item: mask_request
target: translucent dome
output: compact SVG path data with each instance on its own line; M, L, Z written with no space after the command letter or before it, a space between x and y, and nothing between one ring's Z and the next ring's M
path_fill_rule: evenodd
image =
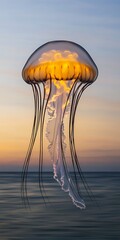
M45 44L40 47L30 56L25 65L22 71L22 75L24 80L28 83L32 82L37 83L42 81L46 81L50 79L62 80L66 80L79 79L82 83L91 82L95 81L98 75L98 71L97 67L92 59L88 53L84 48L77 44L73 42L65 41L52 41Z

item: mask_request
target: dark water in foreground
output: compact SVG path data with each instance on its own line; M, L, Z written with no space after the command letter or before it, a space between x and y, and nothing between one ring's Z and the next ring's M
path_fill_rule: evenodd
M38 239L45 240L94 240L120 240L120 173L85 173L86 179L92 189L94 195L100 206L100 207L95 206L94 202L90 200L84 192L84 199L86 199L87 207L85 210L81 210L75 207L66 193L63 192L52 177L52 174L48 173L44 174L46 191L50 201L46 208L40 196L39 189L37 183L37 175L31 173L29 179L29 192L31 207L31 211L24 208L21 202L20 191L20 173L0 173L0 240L14 240L25 239L34 240Z

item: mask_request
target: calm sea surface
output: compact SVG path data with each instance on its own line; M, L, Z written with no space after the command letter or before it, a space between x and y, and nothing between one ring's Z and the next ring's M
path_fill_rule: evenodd
M37 174L33 173L29 173L28 194L30 198L30 203L31 209L25 209L21 201L20 182L21 184L20 173L0 173L0 240L17 240L21 239L34 240L38 239L45 240L116 240L120 240L120 173L85 173L84 175L96 199L100 206L96 206L94 202L90 200L84 191L84 197L87 207L85 210L80 210L73 205L67 193L63 192L53 178L51 173L44 173L44 178L46 193L47 194L46 198L50 202L45 206L39 192L37 181Z

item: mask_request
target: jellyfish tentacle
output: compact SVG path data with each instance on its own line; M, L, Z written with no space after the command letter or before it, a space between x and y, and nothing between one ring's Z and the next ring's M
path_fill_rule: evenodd
M70 139L71 133L71 127L70 129L71 125L70 123L71 123L72 112L74 105L74 99L75 101L74 97L75 98L77 94L77 88L78 90L81 86L82 84L79 80L78 85L77 87L77 83L74 89L73 90L73 94L71 104L70 114L69 127L69 141L71 156L71 158L73 166L73 170L75 181L78 194L81 196L80 191L78 184L77 176L76 171L76 167L73 156L71 146L71 137Z
M44 85L43 83L39 84L41 85L37 84L40 94L42 94L42 93L41 93L43 89L43 94L41 103L41 108L40 121L39 126L40 124L39 137L40 142L39 149L39 158L38 156L39 162L39 188L42 195L43 197L43 191L45 192L43 184L42 172L43 156L43 135L42 122L43 112L45 100L45 94ZM42 84L42 88L41 86ZM45 200L44 201L45 203Z
M76 87L77 82L76 80L73 84L73 85L68 95L65 106L62 118L62 119L61 123L62 121L61 128L61 144L63 155L63 159L65 159L65 155L63 150L63 146L62 135L62 127L64 123L63 122L66 111L67 106L68 102L69 101L70 101L71 94L73 93L75 87ZM66 164L66 161L63 163Z
M76 181L77 190L76 192L74 184L72 180L69 176L68 172L67 165L64 152L62 136L62 123L61 126L61 147L62 155L62 159L64 170L64 180L62 181L66 182L68 188L67 191L69 192L69 196L71 197L73 202L77 207L81 208L85 208L85 205L83 199L81 199L81 197L78 186L76 174L75 169L75 165L73 159L72 160L74 172L75 181ZM79 82L79 81L80 80L76 81L72 87L70 94L71 94L72 91L72 95L76 87ZM66 108L65 106L62 122L63 122L64 117L66 109ZM68 98L66 102L66 107L67 105L67 101L69 100L70 96L69 94L68 97ZM63 190L65 190L64 187Z
M45 196L46 194L43 183L43 178L42 174L43 170L42 172L43 168L43 131L44 127L45 115L47 107L47 106L51 92L51 81L50 79L50 84L49 91L46 102L45 103L46 94L45 85L43 82L43 101L41 111L40 126L40 142L39 157L39 184L40 190L41 188L43 192L44 190ZM39 85L38 86L39 88Z
M23 167L22 176L22 192L23 200L27 199L27 203L29 202L27 196L27 186L26 188L27 182L27 176L29 163L33 147L35 141L36 133L36 128L38 124L38 122L37 115L39 114L37 114L39 106L39 100L36 88L32 84L32 87L34 98L35 111L33 125L31 136L31 137L28 149L24 163ZM25 196L26 198L23 197Z
M27 196L26 180L26 171L28 163L27 158L27 156L29 151L28 149L24 163L22 172L22 176L20 177L22 177L22 181L21 190L22 200L24 200L24 204L26 207L27 203L29 206L29 202ZM36 120L34 116L33 128L34 128L35 122ZM32 141L32 134L31 137L30 142L29 147ZM35 100L34 98L34 102L37 102ZM34 88L33 91L34 93ZM36 112L36 107L35 110ZM26 195L26 199L25 197Z
M43 134L42 123L43 111L45 99L45 95L43 90L43 97L42 94L42 89L44 89L44 85L43 87L41 86L45 84L41 83L40 85L38 84L36 84L37 89L38 87L38 91L40 98L40 109L39 109L40 111L38 112L39 116L38 118L39 120L39 124L40 128L39 135L40 135L39 137L40 141L39 150L39 158L38 156L39 164L39 187L41 194L41 195L43 199L45 204L46 204L45 198L44 195L45 192L43 184L42 175L41 165L42 165L41 161L43 157Z
M77 89L78 93L77 94L75 93L76 98L74 103L74 107L72 108L72 112L70 120L70 124L69 128L71 128L69 136L70 138L71 153L72 157L74 160L76 164L77 170L83 183L86 190L89 196L93 201L93 199L95 200L90 188L87 183L82 172L78 159L75 146L74 135L74 127L75 115L78 103L81 96L83 92L91 83L88 83L84 85L80 91L79 92L79 88Z
M69 101L71 92L73 93L75 88L76 88L76 86L78 82L76 80L73 86L69 95L68 96L68 100L67 98L65 109L64 110L62 122L63 122L64 117L66 110L67 102ZM76 175L74 163L73 161L73 166L75 179L76 179ZM61 131L62 133L62 129L61 127ZM63 142L62 140L61 143ZM65 160L65 155L64 158ZM61 136L62 136L62 135L61 134ZM62 149L63 149L63 148L62 147Z
M75 90L73 94L72 102L71 107L70 114L69 129L69 137L70 143L71 155L74 162L74 157L73 146L75 146L74 141L73 135L72 135L74 132L74 126L75 112L75 108L78 106L76 105L78 102L78 95L79 93L80 98L83 90L83 87L79 92L79 88L80 88L82 84L80 84ZM81 171L80 173L80 178L81 176ZM77 167L77 164L76 165Z
M39 108L39 95L37 90L34 84L31 84L33 92L34 100L35 111L34 116L33 125L32 129L31 136L27 152L24 163L21 177L22 179L21 190L22 198L25 204L25 205L29 205L29 203L27 195L27 186L26 188L27 180L27 176L29 164L31 155L35 140L37 132L37 131L39 124L39 114L38 116Z
M70 113L69 128L69 142L71 155L72 161L72 163L74 167L74 171L76 172L76 162L74 161L74 157L72 147L72 134L71 130L73 130L74 123L73 125L72 120L73 119L72 116L74 116L75 113L73 112L74 110L76 98L79 91L79 87L80 88L82 84L80 81L78 87L77 85L73 92L73 95L71 105ZM79 193L78 180L77 182L77 177L75 177L76 186ZM81 178L81 174L80 172L80 176Z
M81 198L80 193L78 197L78 192L75 191L75 187L73 182L69 175L68 170L67 164L64 151L63 142L64 141L61 141L61 145L62 159L63 167L62 171L63 170L61 175L62 177L61 176L62 180L62 189L67 192L68 192L70 197L71 197L74 204L78 207L82 209L82 208L86 208L85 207L84 201ZM66 189L64 188L66 187ZM65 187L64 186L65 184Z
M73 167L75 180L76 183L77 191L76 193L74 186L75 187L73 183L69 177L67 175L67 179L69 183L69 194L72 199L74 204L78 207L83 208L85 208L85 205L83 199L81 199L81 195L79 189L78 183L76 175L75 166L74 157L73 159L72 150L71 153ZM64 152L63 146L62 148L62 154L64 161L63 160L65 167L65 169L68 175L68 173L66 163ZM76 88L77 84L76 83L72 93L74 93L74 97L75 95L77 92L76 93ZM79 85L77 88L78 90L82 84L80 82ZM72 108L72 103L71 105L71 110ZM73 100L72 98L72 102L74 102ZM62 146L62 142L61 140L61 144ZM71 192L72 189L72 194Z
M93 199L97 207L99 207L99 205L95 198L95 197L92 192L89 186L86 181L86 179L85 179L83 174L78 160L76 151L75 146L75 144L73 144L75 154L75 158L78 165L78 167L81 173L83 183L88 195L92 201ZM82 93L79 93L78 98L77 105L78 103L80 98L83 92L87 87L91 85L91 83L87 83L87 85L86 83L82 90ZM74 128L73 129L73 141L74 139ZM76 113L77 106L76 104L75 111ZM74 120L75 118L75 113L74 115ZM72 125L74 126L74 124Z
M62 123L61 126L61 146L62 156L62 160L64 168L64 175L65 173L64 177L66 177L67 184L69 185L68 192L69 190L69 194L72 199L74 203L77 207L84 208L85 206L84 202L81 198L81 195L79 190L78 183L76 175L75 166L74 156L71 152L73 166L75 179L76 182L77 192L75 192L74 185L70 178L69 178L67 166L65 157L63 144L62 135ZM77 92L82 84L80 82L78 87L77 85L77 83L77 81L75 85L74 83L74 86L72 90L73 92L71 93L75 95L73 96L76 96ZM79 98L85 88L84 86L80 92L79 96ZM64 119L64 115L65 113L66 107L65 107L63 115L63 117ZM83 182L83 179L81 175L81 174L80 170L79 173L81 177L81 178ZM68 98L66 102L66 106L67 106L67 102L69 98L69 95ZM80 198L78 201L78 194ZM74 99L72 99L74 105ZM71 104L71 108L72 110L72 106ZM77 86L77 89L76 90L76 86ZM65 190L63 187L62 188ZM63 123L63 119L62 120ZM72 190L72 194L71 192Z

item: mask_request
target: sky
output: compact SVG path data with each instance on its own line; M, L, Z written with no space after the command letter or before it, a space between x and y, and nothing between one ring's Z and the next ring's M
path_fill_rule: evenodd
M21 170L29 141L34 113L33 100L31 87L24 82L22 78L21 73L23 67L28 58L36 48L49 41L56 40L69 40L77 43L87 50L95 62L99 71L99 75L97 79L84 93L77 109L75 124L75 137L76 147L80 163L83 170L94 171L120 171L120 13L120 0L103 0L99 1L95 0L25 0L18 1L12 0L1 0L0 3L0 114L0 171ZM45 138L45 163L46 169L50 169L52 165L47 148L47 141ZM31 163L31 169L36 169L37 163L37 148L40 142L37 140Z

